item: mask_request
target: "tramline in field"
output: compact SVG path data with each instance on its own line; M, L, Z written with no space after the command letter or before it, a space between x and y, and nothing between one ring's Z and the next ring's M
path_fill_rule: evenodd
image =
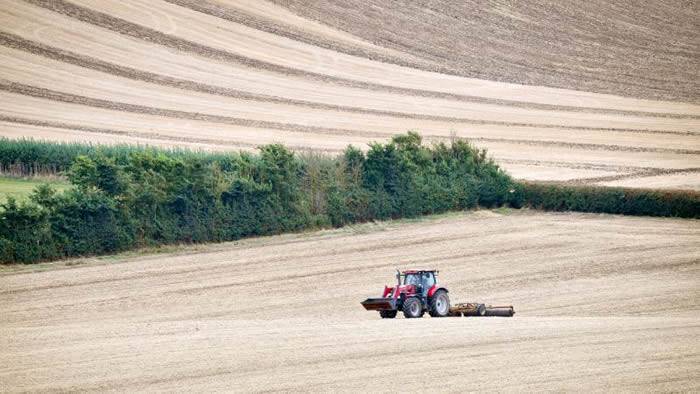
M395 318L399 311L403 312L405 318L421 318L427 311L431 317L462 316L497 316L510 317L515 314L513 306L493 306L480 303L459 303L451 306L447 288L438 284L437 279L438 270L411 270L401 271L397 270L396 276L398 284L394 287L385 286L381 297L367 299L361 303L366 310L378 311L382 318Z

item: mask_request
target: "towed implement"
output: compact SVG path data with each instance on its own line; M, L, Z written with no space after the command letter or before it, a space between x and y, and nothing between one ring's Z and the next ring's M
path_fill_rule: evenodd
M449 312L449 316L453 316L457 317L464 316L493 316L510 317L515 314L513 306L495 306L477 303L460 303L450 307Z
M382 318L395 318L400 310L406 318L418 318L423 316L426 312L433 317L462 316L498 316L509 317L515 314L513 306L494 306L478 303L459 303L451 306L447 288L440 286L437 281L437 270L415 270L397 271L397 285L393 287L385 286L381 297L367 299L361 303L366 310L378 311Z

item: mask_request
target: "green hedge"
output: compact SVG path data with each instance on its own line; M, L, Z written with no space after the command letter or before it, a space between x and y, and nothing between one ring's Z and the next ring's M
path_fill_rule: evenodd
M92 157L100 155L112 158L119 164L125 164L133 153L151 152L156 150L170 156L197 160L208 163L217 162L224 168L231 164L233 155L226 153L214 153L181 149L155 149L151 147L134 145L97 145L67 142L46 142L29 139L10 139L0 136L0 171L20 176L30 176L38 174L51 174L60 173L68 170L77 156L85 156Z
M536 183L522 183L516 188L517 192L515 198L520 204L529 206L533 208L551 211L574 211L632 215L695 218L700 218L700 193L692 191L666 191L646 189L621 188L598 186L578 186L558 184Z
M56 163L75 187L59 194L46 185L41 186L22 204L11 199L0 207L0 261L29 263L58 258L109 253L149 245L232 240L247 236L272 234L379 219L407 217L484 206L499 206L510 202L514 181L481 151L462 141L424 146L419 135L410 133L395 137L387 144L372 144L367 154L349 146L342 156L331 158L314 154L297 155L280 145L262 146L258 155L242 153L212 155L199 152L175 151L138 147L99 147L84 145L0 140L0 152L10 152L9 147L21 147L12 158L2 157L8 162Z
M537 209L694 218L700 217L700 193L685 191L663 191L534 183L516 183L480 150L463 141L425 146L417 133L396 136L387 144L373 143L366 153L350 146L338 158L314 154L296 154L279 145L262 146L258 154L238 153L213 154L198 152L122 146L110 147L0 139L0 166L32 164L60 171L74 184L67 192L57 193L48 185L39 186L26 202L19 203L12 199L0 205L0 261L6 263L30 263L59 258L110 253L150 245L234 240L246 236L274 234L381 219L411 217L454 210L507 205L514 207L529 206Z

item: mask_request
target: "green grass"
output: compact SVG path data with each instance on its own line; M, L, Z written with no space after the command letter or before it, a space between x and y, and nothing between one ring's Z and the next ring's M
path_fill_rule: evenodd
M7 201L7 197L13 197L19 201L26 200L32 192L34 188L41 184L47 183L54 187L59 192L66 190L71 186L70 183L65 180L59 179L34 177L28 178L20 178L0 176L0 203Z

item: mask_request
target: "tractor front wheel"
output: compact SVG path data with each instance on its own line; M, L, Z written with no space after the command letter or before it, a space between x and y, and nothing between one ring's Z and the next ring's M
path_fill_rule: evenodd
M431 300L430 305L429 313L431 317L446 317L449 313L450 305L449 298L446 292L442 290L438 290L433 296Z
M416 297L412 297L405 300L403 306L403 311L405 318L417 318L422 317L423 313L421 302Z
M389 318L389 319L394 318L396 317L397 313L397 311L395 310L381 310L380 312L379 310L380 317L384 319Z

